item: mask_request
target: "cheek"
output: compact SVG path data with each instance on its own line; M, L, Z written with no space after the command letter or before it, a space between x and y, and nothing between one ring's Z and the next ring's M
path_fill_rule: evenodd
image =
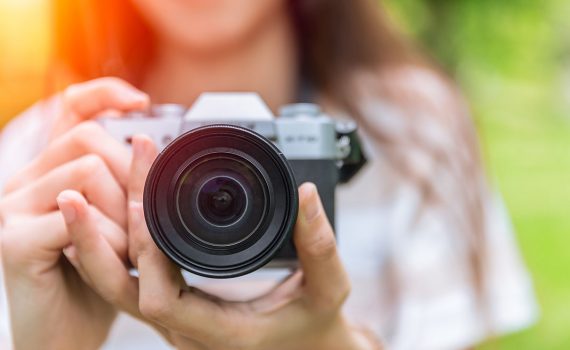
M227 46L233 45L245 39L256 30L262 30L264 24L270 23L271 19L285 11L285 0L168 0L131 0L135 6L153 29L158 38L165 40L187 49L199 51L203 50L222 49Z

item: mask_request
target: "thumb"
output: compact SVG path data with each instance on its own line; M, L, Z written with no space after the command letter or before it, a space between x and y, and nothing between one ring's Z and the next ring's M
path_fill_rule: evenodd
M299 197L300 201L299 212L294 234L294 240L299 260L305 276L305 285L308 295L314 302L329 307L339 306L349 293L349 282L336 248L336 242L334 234L319 197L316 186L311 183L305 183L299 189Z

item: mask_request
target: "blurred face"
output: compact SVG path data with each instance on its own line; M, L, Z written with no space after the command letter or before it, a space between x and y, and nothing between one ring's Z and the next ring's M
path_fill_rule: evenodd
M286 9L286 0L150 0L130 0L153 29L159 41L198 53L207 53L218 52L245 41L277 16L281 16Z

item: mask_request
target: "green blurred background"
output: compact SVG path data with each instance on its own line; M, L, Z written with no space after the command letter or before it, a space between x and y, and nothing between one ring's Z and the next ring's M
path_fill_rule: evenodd
M479 129L490 174L497 179L513 218L524 257L533 275L542 311L540 322L529 330L490 342L481 349L570 349L570 256L568 252L570 245L570 0L508 0L384 0L399 27L419 42L460 84L470 101ZM42 74L46 65L49 42L46 0L0 0L0 126L44 94Z
M487 0L389 0L388 5L399 25L423 44L425 50L435 57L460 84L470 101L479 129L490 174L496 178L512 216L524 257L532 273L542 311L540 322L529 330L491 342L481 349L570 349L570 185L570 0L511 0L507 1Z

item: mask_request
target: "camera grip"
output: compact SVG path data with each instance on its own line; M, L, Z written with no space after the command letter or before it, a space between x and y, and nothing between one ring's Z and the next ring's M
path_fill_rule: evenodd
M306 160L288 160L298 186L305 182L311 182L315 184L324 207L327 216L334 229L335 223L335 189L339 181L339 174L335 159L308 159ZM292 266L291 260L296 260L296 251L291 237L277 254L269 266L277 267L282 266Z

